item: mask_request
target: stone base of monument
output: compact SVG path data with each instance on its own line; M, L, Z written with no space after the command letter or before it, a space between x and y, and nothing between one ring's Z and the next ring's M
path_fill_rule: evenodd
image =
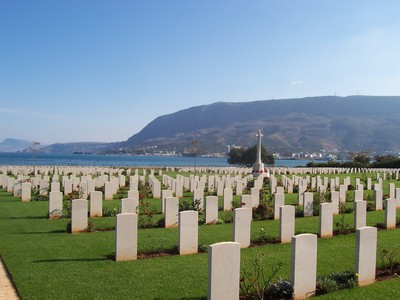
M255 163L253 166L253 170L252 172L253 176L258 177L259 175L264 173L265 172L264 165L263 163Z

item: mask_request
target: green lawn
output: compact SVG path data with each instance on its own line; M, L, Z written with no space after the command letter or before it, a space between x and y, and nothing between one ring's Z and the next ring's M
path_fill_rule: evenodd
M48 201L35 201L24 203L4 191L0 191L0 253L17 287L22 299L204 299L207 294L207 253L184 256L173 255L154 258L147 258L129 262L118 262L113 261L115 231L75 234L71 235L65 231L69 219L53 220L46 220ZM355 246L355 234L349 234L327 239L318 239L318 275L326 275L333 272L353 270ZM242 268L250 269L252 261L258 252L266 253L266 267L280 261L284 263L278 275L288 279L290 275L291 244L269 244L241 250ZM178 238L178 229L153 228L139 230L138 243L138 253L159 251L167 251L176 247ZM400 290L394 287L400 283L399 278L377 283L372 286L334 293L323 297L331 299L371 299L400 297ZM232 239L232 224L199 226L199 245L206 245ZM399 245L400 229L393 230L379 230L378 235L378 253L383 249L393 249ZM278 237L279 221L258 221L252 223L252 239L256 239L263 228L271 237ZM296 218L296 232L318 233L318 217ZM115 226L115 217L89 219L99 228ZM384 211L368 212L367 223L372 226L384 220ZM352 224L354 214L348 214L344 217L347 223ZM295 203L297 195L293 193L287 201ZM118 205L118 200L106 201L109 206ZM152 200L153 205L159 209L159 200ZM335 216L335 222L342 216Z

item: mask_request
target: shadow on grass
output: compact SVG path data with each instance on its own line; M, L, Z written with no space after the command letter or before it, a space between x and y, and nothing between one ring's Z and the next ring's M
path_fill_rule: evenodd
M33 263L42 263L61 262L89 262L94 261L92 262L99 261L113 260L107 256L103 258L78 258L72 259L74 258L68 259L57 259L39 260L33 261Z
M181 298L177 298L177 300L205 300L208 298L206 297L185 297ZM164 299L162 298L156 297L158 298L154 298L154 300L160 300Z
M16 234L26 235L34 234L48 234L65 233L69 233L65 230L52 230L54 231L38 232L16 232L12 234Z
M0 218L1 219L18 220L22 220L27 219L25 220L40 219L48 219L48 217L46 216L26 216L22 217L16 217Z

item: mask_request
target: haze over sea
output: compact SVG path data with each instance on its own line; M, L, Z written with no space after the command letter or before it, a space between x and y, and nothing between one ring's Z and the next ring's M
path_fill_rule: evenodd
M0 153L0 165L11 165L16 166L20 165L55 166L99 166L122 167L168 167L191 166L206 166L225 167L234 166L228 164L226 158L192 157L162 156L137 156L115 155L69 154L38 154L32 155L32 153ZM286 167L305 166L309 160L275 160L275 166L284 166Z

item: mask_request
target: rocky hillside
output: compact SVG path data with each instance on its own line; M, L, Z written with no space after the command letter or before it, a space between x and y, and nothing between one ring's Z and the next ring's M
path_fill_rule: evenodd
M7 138L8 139L4 139L0 144L0 152L14 152L23 150L29 147L30 147L31 143L28 141L19 139Z
M343 151L350 150L354 151L363 150L375 151L400 150L400 97L368 96L352 96L346 97L327 96L296 99L253 101L255 102L226 103L222 102L190 108L156 118L140 131L118 146L129 147L135 147L156 145L161 148L175 148L181 151L195 141L200 144L204 152L226 151L226 145L235 145L250 146L255 144L255 133L259 128L264 132L263 144L273 151L286 150L296 151L325 149L330 151L335 149Z

